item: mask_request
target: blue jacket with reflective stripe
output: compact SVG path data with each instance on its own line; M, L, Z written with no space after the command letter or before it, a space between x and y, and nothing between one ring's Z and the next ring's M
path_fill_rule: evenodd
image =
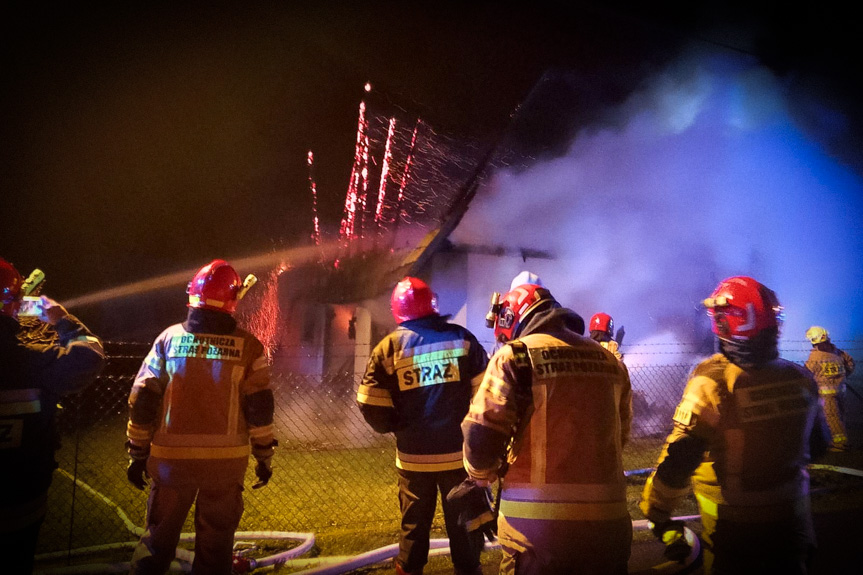
M397 467L418 472L462 468L462 435L460 425L468 410L473 390L478 386L488 362L488 356L473 334L464 327L450 323L440 315L403 322L374 348L357 395L358 405L366 421L379 433L394 432L398 449Z

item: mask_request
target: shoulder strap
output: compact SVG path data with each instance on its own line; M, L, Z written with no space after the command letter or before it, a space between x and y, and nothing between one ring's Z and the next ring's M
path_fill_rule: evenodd
M529 390L532 386L532 379L533 371L527 345L522 340L514 340L509 343L512 349L514 362L516 366L517 384L521 391L525 389Z
M527 345L519 340L512 340L509 344L513 352L513 358L516 368L515 397L518 408L517 417L512 436L508 443L504 463L497 473L502 478L506 473L510 465L515 461L517 454L513 449L518 442L526 427L525 417L532 402L532 381L533 371Z

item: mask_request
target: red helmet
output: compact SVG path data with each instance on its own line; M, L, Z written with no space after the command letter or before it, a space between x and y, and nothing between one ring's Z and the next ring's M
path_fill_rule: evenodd
M495 340L506 342L515 339L522 324L527 316L535 310L541 304L555 301L549 290L536 284L523 284L510 291L501 298L494 327Z
M780 329L784 316L783 309L773 291L750 277L739 276L724 279L709 297L703 302L712 321L712 330L720 339L738 341L749 341L765 330L771 328Z
M238 274L233 267L224 260L216 259L200 269L188 285L187 292L189 296L188 307L214 310L230 314L235 311L243 285Z
M589 326L589 331L601 331L613 337L613 320L611 316L601 312L596 314L591 318Z
M428 284L418 278L407 276L397 283L391 295L391 311L397 324L410 320L439 314L437 298Z
M16 309L15 303L19 301L22 296L21 289L23 279L17 269L5 260L0 257L0 315L13 317Z

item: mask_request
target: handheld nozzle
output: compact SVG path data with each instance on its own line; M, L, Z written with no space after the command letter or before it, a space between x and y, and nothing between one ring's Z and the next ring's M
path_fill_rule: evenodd
M491 297L490 308L486 315L486 326L489 328L494 328L496 321L500 311L500 292L493 292Z
M244 280L242 287L237 295L237 299L240 300L244 297L251 287L257 283L257 277L252 274L248 274Z
M38 291L45 279L45 275L43 271L37 268L33 270L22 284L21 289L21 294L24 296L29 296L39 292Z

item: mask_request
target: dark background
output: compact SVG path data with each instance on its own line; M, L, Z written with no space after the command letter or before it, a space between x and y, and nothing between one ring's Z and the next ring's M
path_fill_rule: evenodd
M331 238L337 228L351 166L357 110L365 81L374 85L373 98L426 121L444 133L490 143L505 129L509 118L547 68L575 69L593 89L584 105L585 122L622 99L688 43L705 42L754 55L796 89L818 92L849 117L845 132L834 135L833 150L860 171L859 27L850 7L825 2L778 11L747 4L706 7L699 3L680 9L599 2L554 4L472 3L468 6L418 3L270 3L120 2L95 5L30 3L9 7L2 17L2 86L0 90L0 185L4 199L0 255L13 262L24 275L37 266L48 274L46 293L60 300L202 265L214 257L237 258L308 242L312 223L306 152L314 151L321 217Z

